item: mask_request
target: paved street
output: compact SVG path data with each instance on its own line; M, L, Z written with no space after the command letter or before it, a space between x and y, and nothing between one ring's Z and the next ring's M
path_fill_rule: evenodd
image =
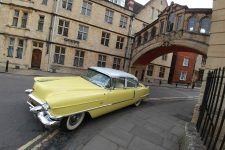
M24 90L31 87L33 83L33 76L24 76L0 73L0 115L1 119L0 136L0 149L16 149L20 147L23 149L29 149L33 148L38 149L57 149L94 150L113 149L111 150L124 149L134 150L149 149L169 149L174 150L178 149L178 140L182 136L185 121L190 121L192 115L192 111L197 99L189 98L198 96L199 90L195 89L160 87L155 86L151 87L151 91L150 100L146 101L138 108L128 107L103 116L95 119L86 118L82 125L76 131L70 132L63 132L57 129L46 130L41 125L29 112L26 102L26 95L24 94ZM183 97L190 97L184 101ZM176 97L176 100L172 101L170 100ZM163 97L163 101L159 99ZM165 98L169 98L167 102Z

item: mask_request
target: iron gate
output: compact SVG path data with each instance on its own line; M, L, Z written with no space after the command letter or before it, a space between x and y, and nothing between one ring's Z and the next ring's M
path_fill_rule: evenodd
M208 73L205 90L201 106L200 107L199 117L196 126L202 140L207 149L208 150L225 150L225 121L224 123L225 117L225 89L224 76L225 72L225 68L221 69L220 67L220 69L216 69L212 71L209 71Z

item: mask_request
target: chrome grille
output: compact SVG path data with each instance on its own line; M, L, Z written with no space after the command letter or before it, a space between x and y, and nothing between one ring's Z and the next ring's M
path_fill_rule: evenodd
M39 103L30 97L29 96L28 102L34 106L36 106L41 105Z

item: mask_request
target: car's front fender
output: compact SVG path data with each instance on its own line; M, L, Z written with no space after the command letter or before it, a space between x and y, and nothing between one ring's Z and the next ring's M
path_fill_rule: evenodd
M86 91L78 91L64 92L56 94L51 94L46 100L47 103L49 104L50 108L49 112L51 116L57 118L67 116L78 113L83 112L90 111L88 110L96 109L105 105L107 105L107 103L105 103L106 98L106 94L107 90L102 89L104 90Z

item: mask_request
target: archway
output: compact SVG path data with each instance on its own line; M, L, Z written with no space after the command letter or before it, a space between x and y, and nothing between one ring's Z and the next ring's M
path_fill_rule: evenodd
M178 53L180 54L186 52L186 55L187 53L189 58L190 54L192 57L194 54L194 60L191 57L190 61L191 59L190 63L191 65L188 67L193 67L191 69L195 69L195 65L194 66L193 64L193 60L194 62L194 64L196 63L198 55L204 56L202 58L202 59L206 57L206 54L201 52L205 52L204 51L197 49L192 48L187 46L175 45L171 45L167 46L159 46L149 50L145 49L140 50L135 56L134 54L133 60L135 60L131 65L131 73L136 75L137 76L139 80L143 79L143 72L147 72L145 74L147 77L148 69L148 68L152 68L150 70L153 68L159 71L156 73L154 73L158 75L158 78L153 79L158 82L161 81L165 81L166 77L167 78L167 82L169 81L169 77L171 77L171 73L170 71L174 71L172 67L176 64L172 64L173 62L174 57L172 57L171 61L163 61L171 64L167 64L164 66L160 66L158 65L158 69L155 68L157 67L150 66L153 64L157 66L154 62L152 64L152 61L161 56L163 57L160 60L164 59L163 55L164 56L165 56L169 53ZM166 67L166 72L167 72L165 76L161 77L160 74L161 69L165 72L165 70L163 70L165 67L166 65L167 69ZM188 78L182 83L187 83L185 82L191 83L190 75L188 72ZM191 68L189 68L188 71L190 71L189 69ZM182 71L186 71L186 68L185 70ZM196 47L198 47L197 44ZM193 74L195 73L191 71L193 73ZM145 78L144 82L146 80ZM183 62L183 57L182 60ZM169 71L168 70L169 67ZM160 72L159 70L160 68Z

